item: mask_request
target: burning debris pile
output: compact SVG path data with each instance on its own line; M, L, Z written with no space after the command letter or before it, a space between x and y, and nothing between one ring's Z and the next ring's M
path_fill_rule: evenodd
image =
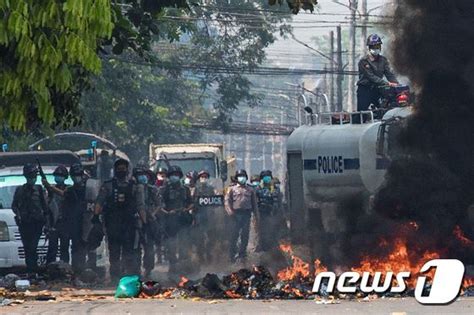
M318 259L311 264L304 261L293 253L292 247L287 244L281 244L280 249L292 259L289 266L277 272L275 278L264 266L255 266L250 269L241 269L228 275L221 277L215 274L208 273L202 279L195 281L182 276L179 284L175 287L167 288L161 287L159 283L152 281L142 283L139 297L160 299L177 298L241 299L312 299L324 301L336 301L336 299L374 299L380 296L397 296L392 293L379 293L379 295L363 293L359 283L354 293L350 294L338 292L336 288L331 294L327 292L328 284L327 279L323 280L319 292L312 292L316 275L328 270ZM400 296L412 296L414 291L416 277L422 265L427 261L439 257L439 253L427 252L421 257L411 255L407 248L406 239L397 238L392 246L386 241L380 242L380 247L390 251L384 259L367 256L356 266L350 270L361 274L365 272L370 272L372 276L371 281L375 281L374 273L381 272L380 283L385 283L385 277L390 273L410 272L412 276L406 281L408 290L397 295ZM463 285L463 293L470 296L474 294L474 279L466 279ZM396 279L393 278L391 285L396 285Z

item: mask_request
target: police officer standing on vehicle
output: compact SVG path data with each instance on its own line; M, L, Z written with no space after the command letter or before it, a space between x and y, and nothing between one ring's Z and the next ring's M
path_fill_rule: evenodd
M250 223L252 213L257 213L257 200L255 190L251 186L247 185L248 176L245 170L238 170L235 175L237 183L236 185L230 187L225 197L225 209L231 220L230 243L230 261L235 262L236 258L245 260L247 255L247 248L249 239ZM240 236L240 247L237 246L239 238Z
M373 34L368 37L367 42L369 53L359 61L359 77L357 95L357 111L364 111L368 110L370 105L372 104L377 107L379 106L379 100L382 96L381 89L387 86L394 87L398 85L397 79L390 66L390 64L387 58L381 55L382 41L380 37L376 34ZM387 81L383 79L386 77Z
M170 266L169 273L174 274L177 270L177 261L178 263L177 253L179 248L179 259L184 260L188 258L187 256L189 248L189 239L185 239L188 235L189 229L193 222L192 211L194 205L191 195L190 189L181 182L183 175L181 168L177 166L171 166L168 171L168 180L160 190L162 205L160 215L162 220L165 243Z
M265 170L261 172L260 177L261 182L256 191L258 202L257 229L258 233L258 243L256 251L268 251L276 246L279 238L278 221L280 219L281 201L281 192L273 183L273 176L271 170Z
M110 268L110 276L112 280L118 279L123 273L130 274L140 274L140 230L145 222L146 223L143 185L136 185L133 181L128 179L129 167L129 162L123 159L118 159L114 164L114 175L113 179L105 182L102 186L98 196L95 208L96 217L103 212L103 215L108 243Z
M16 188L12 204L12 209L15 215L15 220L18 226L25 253L25 260L27 268L30 272L37 272L38 266L38 260L37 249L40 238L46 223L49 218L50 214L46 201L44 191L41 185L36 185L37 176L39 171L37 166L33 164L25 164L23 168L23 174L26 179L26 183Z
M48 249L46 263L48 264L56 261L58 250L60 250L60 260L69 264L69 239L66 235L67 230L64 224L64 215L63 211L64 193L68 185L65 184L65 180L69 177L69 173L67 169L64 165L60 165L54 170L53 174L56 185L51 185L47 182L46 178L42 180L44 186L47 190L48 194L48 205L52 215L52 221L48 241Z

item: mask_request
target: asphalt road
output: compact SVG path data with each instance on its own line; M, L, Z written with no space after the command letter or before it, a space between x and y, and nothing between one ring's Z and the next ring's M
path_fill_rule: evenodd
M395 315L410 314L474 314L474 298L462 298L448 306L422 306L412 298L380 299L366 302L358 301L342 301L338 304L318 304L314 301L262 301L240 300L142 300L139 299L115 301L111 296L100 300L85 300L80 299L69 301L44 302L34 301L14 306L0 307L0 313L17 314L151 314L257 314L282 314L286 313L309 314L342 314L346 315L359 314L391 314Z

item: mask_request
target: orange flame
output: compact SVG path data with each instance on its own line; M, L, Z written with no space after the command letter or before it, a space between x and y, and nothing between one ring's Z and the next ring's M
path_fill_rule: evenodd
M297 278L304 278L310 276L311 273L310 268L310 264L305 262L300 258L294 255L291 245L287 244L280 244L280 250L287 254L291 255L292 262L292 266L291 266L279 271L277 274L278 279L284 281L288 281L293 280ZM327 271L327 268L322 265L320 260L316 259L314 263L314 268L316 272L320 272Z
M427 251L420 258L410 257L406 244L406 240L397 237L394 241L393 250L385 257L381 259L376 257L372 257L368 256L363 259L357 267L351 268L351 270L360 273L365 272L369 272L373 274L376 272L390 272L396 273L409 271L411 273L411 277L407 281L407 285L410 287L414 287L416 279L414 276L416 276L421 268L427 261L441 257L437 254L439 253ZM433 277L434 271L427 275ZM383 245L386 246L384 241Z

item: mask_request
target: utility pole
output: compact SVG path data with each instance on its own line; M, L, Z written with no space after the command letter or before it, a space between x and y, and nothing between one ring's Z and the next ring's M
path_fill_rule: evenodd
M342 53L342 35L341 28L340 24L337 28L337 77L336 82L337 80L337 94L336 111L342 111L343 97L342 83L343 79Z
M361 51L362 55L365 55L366 51L366 42L368 35L368 24L369 20L368 13L367 0L362 0L361 7L362 20L361 35Z
M349 5L351 16L350 20L349 35L349 44L350 48L349 63L349 70L354 72L357 71L356 66L356 17L358 6L358 0L349 0ZM346 109L349 113L353 111L353 106L355 102L355 76L350 75L348 79L348 100Z
M334 41L334 31L331 31L330 34L330 74L329 78L330 82L329 87L330 111L334 111L335 107L335 102L334 104L335 99L334 94L335 96L334 76L335 66L334 58L335 60Z

